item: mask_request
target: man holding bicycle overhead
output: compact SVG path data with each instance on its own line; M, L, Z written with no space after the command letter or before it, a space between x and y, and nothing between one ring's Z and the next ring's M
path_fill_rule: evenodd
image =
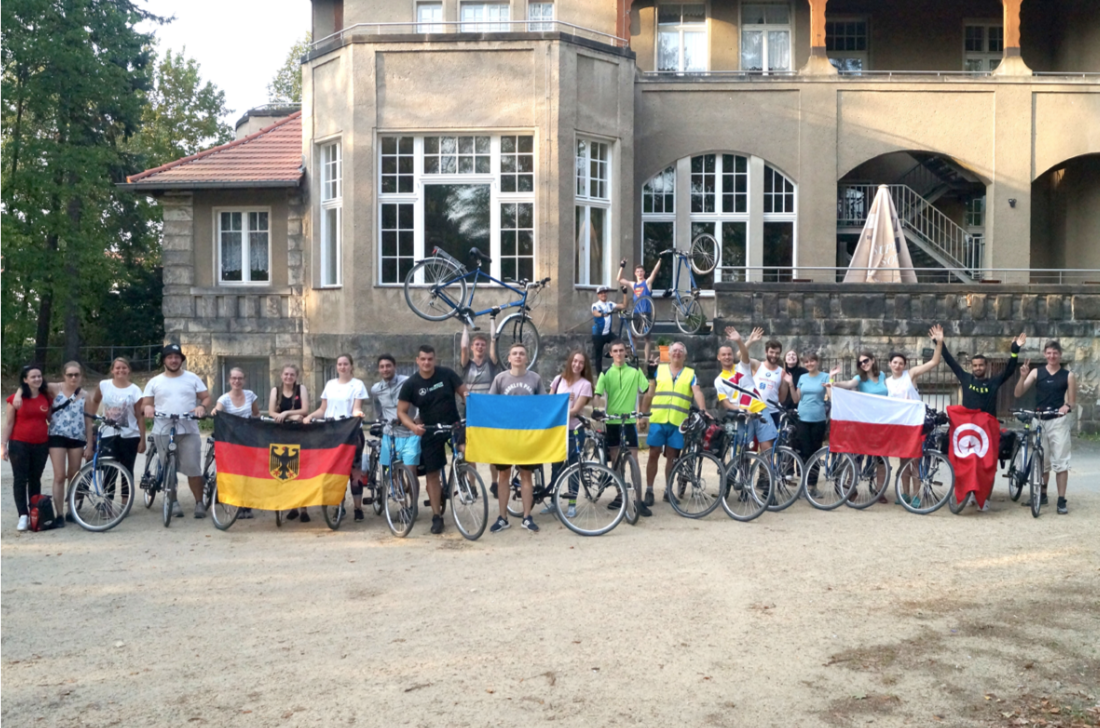
M644 266L640 264L636 265L634 271L635 278L633 282L623 277L627 261L625 258L620 261L620 268L616 277L620 285L631 287L633 291L633 297L635 301L645 295L651 295L653 286L661 265L661 258L658 257L656 264L647 278Z
M638 410L639 397L646 394L650 387L649 381L642 372L626 364L627 350L624 341L616 340L611 343L610 352L613 363L608 370L599 375L594 392L596 397L605 397L607 402L605 410L608 418L613 420ZM608 456L611 463L616 459L619 447L628 447L633 455L637 457L638 435L636 420L628 419L617 422L608 422L605 426L606 442L609 451ZM653 505L652 490L646 496L647 505Z
M521 396L546 394L541 378L536 372L530 372L527 368L528 358L527 349L524 344L517 342L510 347L508 354L510 369L499 374L493 381L489 394L500 395ZM511 487L509 481L513 464L495 464L498 472L499 516L497 520L490 528L491 533L497 533L509 527L507 507ZM534 523L531 513L533 505L533 485L531 472L540 465L518 465L520 473L521 493L524 515L521 525L529 531L538 532L540 528Z
M441 472L446 465L446 444L451 434L447 432L428 432L428 428L437 425L454 425L460 418L455 396L467 396L467 386L454 370L436 366L435 349L429 345L422 345L419 349L417 359L418 372L404 381L399 392L397 414L404 427L420 438L420 456L421 470L425 473L428 493L433 515L431 533L440 535L443 531ZM460 433L454 433L455 447L462 445L464 441ZM414 421L417 410L422 424Z
M705 400L693 369L685 366L687 351L684 343L676 341L669 348L669 363L659 365L652 381L652 398L647 409L652 412L647 440L650 449L647 464L647 490L645 501L650 502L661 453L665 458L665 478L666 484L671 474L673 465L684 445L684 439L679 427L688 416L693 402L702 413L706 414ZM663 499L668 500L667 488Z
M1034 385L1036 389L1036 412L1045 410L1051 413L1044 423L1042 429L1042 445L1047 457L1043 461L1044 474L1040 504L1047 504L1047 490L1051 469L1055 474L1058 493L1057 510L1059 514L1068 514L1066 493L1071 453L1071 440L1072 422L1069 416L1076 404L1077 388L1076 375L1062 365L1062 348L1058 340L1050 340L1044 348L1045 366L1034 370L1030 370L1030 359L1020 367L1020 375L1015 386L1015 396L1019 398Z
M460 360L461 372L469 393L487 394L494 379L501 371L496 344L496 336L494 332L492 341L486 333L476 333L470 337L468 324L463 327L460 350ZM492 483L492 493L496 498L496 469L491 467ZM476 462L468 464L476 468ZM491 328L495 331L495 317L494 324Z
M623 304L609 301L608 297L612 289L607 286L600 286L597 290L597 301L590 306L593 317L592 333L593 351L593 358L596 368L597 376L603 372L603 358L605 346L615 339L615 335L612 330L614 312L624 308Z
M186 358L178 344L168 344L161 351L161 361L165 371L148 381L143 394L143 413L146 418L153 418L156 412L169 415L193 414L199 417L205 415L211 399L206 386L198 376L182 368ZM203 481L202 474L202 439L199 433L198 423L192 420L179 420L176 424L175 441L178 473L186 475L190 489L195 499L194 518L204 518L207 514L202 502ZM153 426L153 434L158 456L163 466L168 453L168 440L172 422L163 418L155 418ZM174 503L174 517L183 516L178 500Z

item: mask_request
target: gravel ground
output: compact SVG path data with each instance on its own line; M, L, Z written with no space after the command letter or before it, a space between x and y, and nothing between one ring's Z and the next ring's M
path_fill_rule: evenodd
M802 503L743 525L717 511L702 521L683 520L658 501L654 517L594 539L579 538L545 515L539 535L513 529L468 543L449 524L444 536L431 536L423 518L408 539L394 539L378 516L332 533L320 518L277 528L266 512L223 533L189 516L163 528L158 505L148 512L138 503L124 523L104 535L74 527L39 534L17 533L9 464L2 464L2 721L9 725L456 726L514 725L917 726L1031 725L1034 714L1054 725L1096 725L1100 662L1100 444L1076 442L1068 517L1055 514L1052 503L1038 520L1009 499L999 481L989 513L911 515L895 505L821 513Z

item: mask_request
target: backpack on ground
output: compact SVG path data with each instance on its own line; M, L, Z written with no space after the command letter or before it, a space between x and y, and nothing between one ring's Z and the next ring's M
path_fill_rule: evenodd
M30 530L35 532L53 529L56 517L51 495L40 495L32 496L30 503L30 512L29 516L30 526Z

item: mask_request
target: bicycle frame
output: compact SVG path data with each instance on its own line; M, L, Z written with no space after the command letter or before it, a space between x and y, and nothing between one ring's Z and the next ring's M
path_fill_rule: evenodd
M522 289L501 281L482 271L479 263L477 267L463 274L446 280L433 287L434 292L449 305L460 311L467 311L469 316L475 317L487 314L495 314L511 308L520 308L526 310L529 293L526 287ZM471 310L479 281L483 279L507 289L520 296L520 300L477 311ZM468 296L468 300L456 302L448 296L445 290L446 286L458 280L465 280L472 283Z
M698 288L689 260L689 256L681 251L671 251L676 260L673 268L672 291L677 304L681 309L684 307L683 298L680 294L679 285L681 269L686 269L690 284L690 291L695 292Z

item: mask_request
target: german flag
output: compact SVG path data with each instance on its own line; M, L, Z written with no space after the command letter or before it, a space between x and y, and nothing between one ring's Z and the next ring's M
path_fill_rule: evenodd
M306 506L335 505L342 501L350 477L355 451L361 435L359 418L321 422L304 425L293 423L279 424L219 413L215 420L215 448L218 499L231 505L267 510L284 510Z

